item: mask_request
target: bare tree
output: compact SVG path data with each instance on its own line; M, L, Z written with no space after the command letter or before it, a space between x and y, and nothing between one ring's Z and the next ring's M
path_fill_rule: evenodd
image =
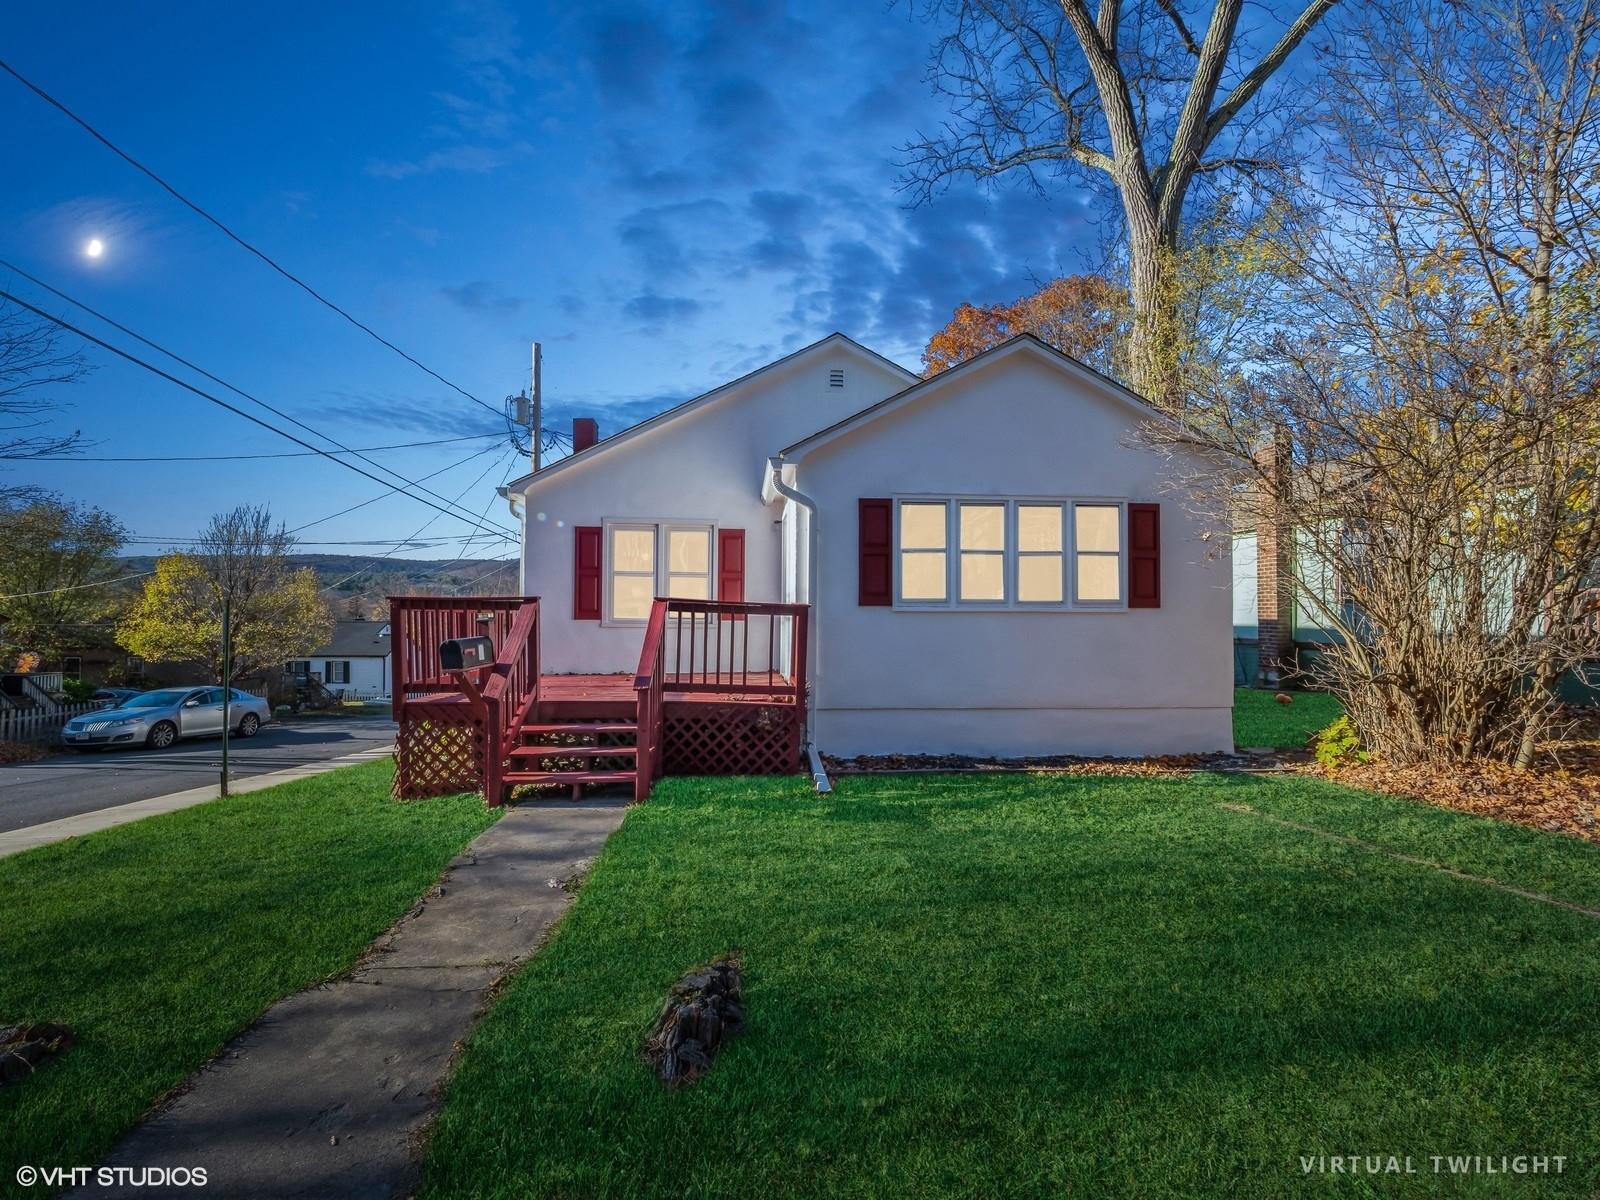
M192 553L165 555L118 629L119 644L150 661L203 661L216 679L228 683L281 666L287 660L305 656L327 640L333 629L332 608L322 596L313 569L295 567L289 557L295 541L265 508L242 506L214 517L196 541ZM225 603L230 612L230 640L225 647L222 637L222 616Z
M1318 669L1345 702L1366 746L1400 763L1484 756L1526 766L1557 715L1553 692L1561 676L1600 655L1594 600L1600 551L1600 317L1600 0L1531 6L1373 3L1365 10L1362 34L1332 81L1337 94L1330 166L1340 183L1323 230L1282 243L1305 283L1232 388L1215 426L1160 436L1200 442L1233 466L1229 479L1211 498L1213 510L1253 494L1294 530L1297 598L1341 635Z
M1063 174L1115 194L1125 225L1129 286L1134 312L1127 365L1132 384L1153 400L1179 403L1178 364L1167 350L1176 335L1176 259L1196 180L1259 177L1280 167L1285 120L1271 119L1262 99L1268 84L1337 0L1310 0L1272 37L1240 26L1244 0L1215 0L1203 28L1178 0L1102 0L1092 14L1087 0L933 0L929 10L951 27L935 48L930 77L951 102L954 114L942 132L907 146L908 185L923 200L954 175L990 180L1020 172L1042 188L1041 179Z
M60 406L48 396L49 389L77 381L87 370L80 354L63 346L60 331L0 299L0 460L19 460L63 452L78 442L79 434L45 434L46 416ZM0 496L16 493L17 489L0 489Z

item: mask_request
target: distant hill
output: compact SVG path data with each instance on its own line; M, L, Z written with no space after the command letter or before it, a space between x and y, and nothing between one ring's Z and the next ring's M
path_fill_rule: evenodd
M291 554L291 562L315 569L340 617L382 616L386 596L412 594L477 595L516 594L516 559L442 559L434 560L342 554ZM153 570L157 556L139 555L122 558L129 575Z

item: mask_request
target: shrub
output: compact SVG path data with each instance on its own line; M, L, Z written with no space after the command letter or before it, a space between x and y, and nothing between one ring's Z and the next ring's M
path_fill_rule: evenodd
M1315 744L1315 759L1326 769L1333 770L1354 762L1364 763L1370 760L1370 754L1362 748L1359 734L1348 716L1340 716L1316 735Z

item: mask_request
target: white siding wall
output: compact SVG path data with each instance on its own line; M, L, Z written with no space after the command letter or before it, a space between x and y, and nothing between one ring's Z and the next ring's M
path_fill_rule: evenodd
M1232 664L1230 564L1210 557L1183 505L1162 490L1162 459L1128 443L1137 418L1128 407L1031 354L1011 354L974 370L955 383L815 450L799 462L798 487L818 501L820 546L817 700L818 746L829 753L962 752L1009 755L1061 753L1134 755L1231 749ZM1012 496L1112 497L1161 502L1162 608L1155 610L1064 612L907 611L857 606L857 499L915 493Z
M631 672L637 667L643 627L573 620L573 526L602 525L607 520L676 520L713 523L719 528L743 528L746 533L746 598L754 602L782 599L780 512L761 501L762 470L768 455L907 386L907 377L837 341L753 379L691 413L674 418L651 432L530 485L526 494L523 594L541 596L543 668L548 673ZM843 368L845 387L829 388L829 371Z
M328 662L349 662L349 683L333 683L324 681L326 686L333 691L347 690L363 694L386 693L389 689L388 658L376 656L346 658L325 656L311 660L311 670L320 674L324 673Z

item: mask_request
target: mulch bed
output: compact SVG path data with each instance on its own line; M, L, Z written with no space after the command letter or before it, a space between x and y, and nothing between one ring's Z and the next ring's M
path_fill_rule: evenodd
M49 751L47 747L37 745L4 741L0 741L0 765L33 762L48 756Z
M1565 833L1600 845L1600 763L1565 768L1549 761L1525 772L1504 765L1485 763L1449 768L1430 766L1403 767L1379 763L1355 764L1329 771L1314 766L1311 770L1346 785L1410 798L1434 805L1493 818L1549 832Z
M1230 754L1221 753L1133 758L1102 758L1075 756L1034 756L1011 758L958 755L867 755L845 758L823 754L823 762L830 775L902 773L985 773L1049 773L1089 776L1123 776L1154 778L1183 778L1198 770L1231 771L1283 770L1305 758L1305 752L1263 749Z

